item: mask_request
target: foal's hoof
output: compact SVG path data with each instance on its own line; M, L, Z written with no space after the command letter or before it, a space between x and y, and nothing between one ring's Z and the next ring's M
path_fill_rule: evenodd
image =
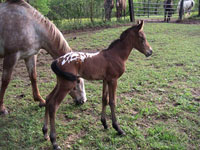
M55 150L61 150L61 147L57 145L54 145L53 148Z
M118 135L123 136L127 135L126 134L125 132L121 130L122 131L118 131Z
M42 107L44 107L46 106L46 102L44 101L45 102L40 102L39 105L40 109Z

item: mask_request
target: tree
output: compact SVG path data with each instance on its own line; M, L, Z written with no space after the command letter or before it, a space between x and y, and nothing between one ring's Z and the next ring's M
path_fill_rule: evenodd
M39 9L39 13L40 11L43 15L47 15L50 10L48 4L49 6L49 0L31 0L33 1L28 0L27 1L29 2L30 1L30 4L36 8L38 11Z

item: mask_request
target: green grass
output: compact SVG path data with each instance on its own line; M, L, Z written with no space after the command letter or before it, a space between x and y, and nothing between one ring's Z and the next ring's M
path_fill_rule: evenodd
M104 150L115 150L134 149L149 150L153 149L160 150L196 150L200 149L200 60L200 25L186 24L146 23L144 29L148 40L154 51L153 56L145 59L144 55L135 50L132 51L126 66L126 71L118 81L117 98L117 107L116 114L121 128L126 132L126 136L121 137L117 135L115 130L111 126L110 111L108 106L107 111L107 118L109 129L105 131L100 121L102 81L86 81L86 89L88 100L83 106L76 106L68 95L63 101L57 113L56 120L57 141L63 149L70 149L93 150L97 149ZM47 150L52 149L50 141L44 141L41 129L43 125L44 108L39 108L37 103L32 100L32 94L30 85L28 79L14 73L14 78L8 88L5 98L5 104L11 113L6 116L0 116L0 149L5 150L19 150L23 149L32 150ZM124 27L112 28L94 31L66 35L66 39L74 50L95 51L106 48L115 39L119 37L120 33L129 27L125 26ZM39 85L41 94L44 98L53 88L56 81L55 76L50 70L50 65L40 66L38 67ZM40 55L39 60L48 55ZM50 64L50 59L47 64Z

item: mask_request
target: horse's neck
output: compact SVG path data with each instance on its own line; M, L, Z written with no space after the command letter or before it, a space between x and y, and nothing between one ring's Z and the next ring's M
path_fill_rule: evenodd
M123 61L125 62L128 58L130 54L132 49L133 49L133 45L132 41L128 36L127 38L117 43L111 50L111 51L113 54L114 55L118 57Z
M45 35L46 41L44 44L44 49L48 51L54 59L59 57L67 53L67 52L71 52L72 51L70 47L62 34L50 21L50 27L48 28L45 27L46 37Z
M37 27L37 31L38 31L40 36L41 36L42 43L41 48L45 49L54 59L59 57L71 51L71 49L68 44L63 35L62 34L53 23L46 18L39 12L25 1L21 1L21 2L27 9L33 17L33 18L39 27Z

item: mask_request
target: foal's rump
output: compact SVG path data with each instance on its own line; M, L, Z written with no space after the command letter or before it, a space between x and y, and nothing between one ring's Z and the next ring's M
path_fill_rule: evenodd
M57 65L57 60L56 60L52 62L51 67L51 68L56 75L70 81L75 81L79 78L77 76L69 72L65 72L60 69Z

